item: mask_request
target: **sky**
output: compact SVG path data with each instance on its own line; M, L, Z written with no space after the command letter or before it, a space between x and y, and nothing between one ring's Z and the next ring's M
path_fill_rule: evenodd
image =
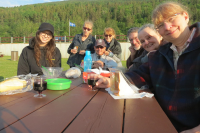
M40 3L52 2L59 1L64 1L62 0L0 0L0 7L11 7L23 5L35 4Z

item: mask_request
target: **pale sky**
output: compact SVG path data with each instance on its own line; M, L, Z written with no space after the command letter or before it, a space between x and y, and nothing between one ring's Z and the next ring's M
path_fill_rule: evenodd
M64 1L62 0L0 0L0 7L11 7L23 5L33 4L42 3L51 2L60 1Z

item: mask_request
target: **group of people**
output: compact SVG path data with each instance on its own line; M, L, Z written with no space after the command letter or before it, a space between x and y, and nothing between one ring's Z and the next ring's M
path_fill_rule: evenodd
M200 64L200 60L199 56L200 52L200 23L198 22L190 26L188 25L189 21L189 14L184 6L175 2L166 2L157 6L152 13L152 20L153 24L146 24L139 28L132 28L128 30L127 38L129 38L131 45L129 49L131 53L126 63L128 69L125 75L131 83L135 85L139 88L143 86L149 86L149 89L154 93L155 97L166 114L178 132L185 133L195 133L200 132ZM121 56L122 50L119 42L115 38L115 31L111 28L106 28L104 31L104 39L96 39L90 34L92 33L93 23L90 21L85 21L83 28L83 33L77 34L74 38L67 51L70 55L67 63L70 67L74 67L76 63L79 65L84 58L86 50L92 51L91 52L93 63L92 69L100 67L105 68L111 67L114 68L121 67ZM48 23L42 23L36 33L36 36L29 41L29 46L24 48L20 56L17 73L18 75L22 74L35 73L42 74L41 66L50 67L61 67L61 54L59 50L55 45L54 36L54 29L52 25ZM110 87L110 79L99 75L96 85L99 88L106 88ZM90 74L89 77L97 76L94 74Z

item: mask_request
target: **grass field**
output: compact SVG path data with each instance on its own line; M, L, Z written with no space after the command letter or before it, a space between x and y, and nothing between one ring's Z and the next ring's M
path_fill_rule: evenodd
M17 75L17 71L18 61L13 61L11 60L11 56L3 56L5 57L0 57L0 79L6 78L9 77L15 76ZM66 63L68 58L62 58L62 66L63 70L68 70L69 68L69 67ZM126 64L126 61L122 61L122 64L125 68Z

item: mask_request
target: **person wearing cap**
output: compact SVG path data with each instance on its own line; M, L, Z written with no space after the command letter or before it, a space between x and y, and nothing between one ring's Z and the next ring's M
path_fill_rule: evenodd
M48 67L61 67L61 55L60 51L56 46L54 39L54 27L49 23L42 23L39 28L37 32L36 31L36 36L30 39L29 42L29 46L27 46L23 49L19 59L18 66L17 75L27 74L32 73L30 74L35 74L42 75L43 73L41 69L41 66Z
M79 34L77 34L74 38L72 42L68 48L67 53L71 55L69 57L67 63L70 67L71 69L71 67L75 67L75 64L79 65L84 58L85 54L85 52L86 50L92 52L90 53L94 53L95 38L91 35L93 26L93 22L88 20L86 21L85 21L82 29L83 31L83 33Z
M105 41L103 39L100 39L96 40L94 48L95 52L94 54L91 54L92 59L93 63L93 64L92 68L100 68L98 67L105 68L116 68L118 66L115 60L112 58L106 55L105 56L106 46Z

